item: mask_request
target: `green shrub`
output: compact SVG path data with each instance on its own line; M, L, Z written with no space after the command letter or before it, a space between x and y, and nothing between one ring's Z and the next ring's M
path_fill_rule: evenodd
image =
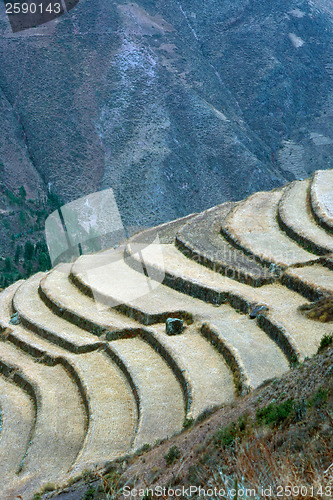
M215 445L224 448L233 445L236 439L241 439L245 436L249 434L252 429L252 421L250 419L248 414L245 414L239 418L237 423L232 422L232 423L226 426L219 429L214 436L214 441Z
M151 447L151 445L147 443L145 443L142 447L135 452L136 455L140 455L142 453L149 451Z
M26 216L24 211L22 209L19 213L19 219L22 224L24 224L26 221Z
M271 425L275 427L279 425L283 422L294 413L294 399L290 399L280 404L272 403L266 407L257 410L256 415L257 423L265 425Z
M250 415L246 414L242 416L241 416L238 421L238 430L240 435L241 435L245 434L249 426L250 422L249 416Z
M85 469L82 473L82 478L87 481L95 479L94 473L90 470L89 469Z
M84 499L85 500L93 500L95 495L95 489L92 487L90 487L85 494Z
M21 199L17 198L14 193L6 189L5 194L9 200L11 204L19 204L20 201L21 203Z
M17 262L18 264L19 260L21 253L22 249L20 245L17 245L16 247L14 260L16 264Z
M214 441L216 445L225 448L233 445L238 435L238 431L237 427L235 423L232 423L225 427L221 427L216 433L214 437Z
M43 493L47 493L55 490L55 485L51 483L48 483L43 487L42 492Z
M184 422L183 423L183 428L186 429L187 429L193 426L194 422L194 419L192 418L185 418Z
M317 352L319 353L321 352L329 346L333 345L333 334L325 334L322 338Z
M205 420L210 416L216 411L217 407L211 407L206 409L197 417L196 422L199 423Z
M26 191L23 185L19 188L19 196L23 199L27 198L26 197Z
M175 446L175 445L171 447L168 452L164 457L165 460L167 465L170 465L177 461L180 458L181 454L181 453L177 446Z
M45 271L49 269L51 267L50 264L48 255L44 252L42 252L38 257L38 262L40 270Z

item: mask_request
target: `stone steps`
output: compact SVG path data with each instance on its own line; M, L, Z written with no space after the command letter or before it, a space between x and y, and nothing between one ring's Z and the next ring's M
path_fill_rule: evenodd
M20 285L26 282L22 281L15 283L0 293L0 329L2 332L2 338L7 340L18 347L23 351L28 353L36 358L43 359L51 364L54 363L54 359L58 357L65 357L69 353L65 349L49 342L31 331L21 324L17 325L10 324L10 320L13 313L13 298Z
M229 203L146 230L131 237L128 244L93 255L83 255L73 264L61 264L48 273L40 273L25 281L17 283L0 293L0 406L4 419L4 427L0 434L0 480L1 498L10 500L18 495L28 499L47 482L61 483L89 468L102 465L180 431L185 417L196 418L208 408L234 401L236 396L286 372L292 363L316 352L323 335L331 333L331 324L311 320L300 311L305 299L314 300L333 293L333 249L329 221L331 216L332 172L316 173L310 187L310 181L295 182L283 189L253 195L243 202ZM184 319L184 332L170 337L165 330L165 322L170 316ZM20 324L9 324L14 311L18 313Z
M13 297L18 288L24 283L24 280L19 280L5 289L0 293L0 312L1 310L0 319L0 329L6 329L9 325L10 318L13 313L12 303Z
M279 203L278 214L278 220L281 228L286 232L288 236L296 241L306 249L319 255L323 255L333 252L333 237L328 234L321 228L317 224L311 212L309 198L310 180L298 182L294 182L285 189L282 197Z
M164 322L169 317L184 316L190 323L197 319L208 316L215 311L214 307L198 299L194 299L176 291L164 285L149 279L143 274L128 265L129 260L120 259L116 262L108 264L108 256L106 252L103 256L103 266L93 265L98 255L80 257L73 265L71 273L75 282L85 291L90 291L92 295L103 299L107 302L116 304L117 309L120 305L123 313L130 317L137 316L137 320L147 325ZM124 277L122 284L126 283L129 294L122 293L118 277ZM146 293L132 298L130 294L132 289L136 292L141 291ZM85 272L85 266L90 266L89 274ZM145 250L145 259L149 256L148 249ZM109 252L111 260L115 252ZM113 276L112 280L104 277Z
M314 216L320 225L325 229L331 233L333 232L333 170L326 170L324 171L317 171L314 175L311 185L311 205Z
M268 266L276 266L282 269L295 264L302 264L314 261L319 258L300 247L284 233L280 229L277 220L277 215L278 205L283 194L283 190L276 190L269 192L262 192L256 193L237 205L226 218L222 226L223 235L248 254L253 256L262 263Z
M155 248L153 244L146 249L145 256L146 266L165 270L165 284L181 292L215 304L228 303L235 309L239 309L248 314L257 303L268 306L268 311L261 312L256 321L261 328L276 341L291 361L300 360L315 353L323 335L328 333L328 326L316 324L299 313L298 309L304 302L303 296L289 289L277 282L262 287L258 289L237 282L222 275L218 275L212 271L188 259L171 244L161 245L163 258L161 260L161 250L155 252ZM137 254L130 254L133 259L137 259ZM309 300L315 300L312 296L308 296ZM127 252L131 251L130 244Z
M97 464L101 464L128 453L132 446L138 419L136 402L132 391L125 376L115 363L110 363L110 357L105 352L92 352L79 355L71 355L69 359L75 367L76 372L85 385L89 407L90 420L85 442L74 468L74 473Z
M189 410L187 414L188 418L196 418L207 409L219 405L232 402L235 398L235 387L231 371L223 358L205 338L201 334L199 329L193 325L187 327L182 335L178 336L170 336L165 333L165 324L160 324L150 328L150 332L158 341L171 355L174 360L181 369L189 387Z
M123 363L128 371L136 389L141 410L138 430L134 445L136 449L148 442L151 444L157 440L181 430L185 415L183 394L182 389L176 377L161 356L157 354L151 346L139 338L117 340L109 343L110 350L116 354L116 361ZM38 329L43 328L46 332L43 338L51 338L47 329L51 325L53 329L52 342L55 337L54 328L58 327L57 335L61 337L64 327L73 336L73 330L80 336L79 328L56 316L51 319L52 313L44 304L40 307L40 300L36 290L40 276L35 276L34 278L24 282L16 293L13 301L19 311L20 315L26 318L29 314L26 303L22 304L22 299L29 294L29 301L35 299L34 309L39 308ZM79 355L79 364L76 357L67 356L74 366L80 379L85 380L87 376L86 372L82 373L82 359L90 359L85 364L86 369L94 364L88 354ZM47 345L34 342L34 346L41 350L50 347ZM104 408L100 403L91 412L92 416L98 415L98 408ZM36 321L37 314L28 317L29 325ZM106 374L108 369L107 365L102 371L101 366L95 371ZM126 440L118 429L116 435L121 437L121 441L126 444ZM31 345L33 339L27 339L27 332L25 332L25 342ZM101 445L94 436L94 445L99 449ZM86 458L83 453L80 461L92 460L91 456ZM118 448L115 456L128 451L128 446L119 453ZM112 450L107 450L108 457L112 457ZM151 376L153 375L155 383L151 385ZM107 315L112 313L104 311L104 320ZM60 353L53 350L52 355L59 355ZM116 408L117 399L111 405ZM107 429L107 422L103 422L103 427ZM56 346L63 344L55 341ZM85 297L92 304L92 299ZM87 384L90 392L92 386ZM98 453L101 460L101 450ZM100 342L101 347L106 344ZM20 291L22 295L17 297ZM90 353L93 357L96 353ZM113 435L113 441L117 442ZM20 338L22 341L22 330ZM75 293L75 288L71 286ZM64 325L61 329L59 325ZM174 409L171 413L170 408Z
M137 403L131 387L126 376L108 352L98 351L75 355L41 338L26 328L17 325L14 331L8 336L8 341L16 346L42 360L46 359L47 363L60 363L69 368L81 391L84 401L89 422L87 433L79 456L73 467L75 475L85 469L125 454L132 448L138 419Z
M332 325L319 323L313 321L307 318L299 311L299 307L304 305L304 298L298 293L285 287L281 284L273 284L261 289L260 302L268 305L269 310L262 315L258 317L257 321L260 326L273 336L276 335L286 336L292 346L295 346L294 362L297 357L299 361L316 353L323 336L330 333ZM266 324L268 320L270 324Z
M211 316L206 323L210 329L214 331L222 343L226 342L232 348L236 355L236 360L240 360L250 387L255 388L268 379L280 376L289 369L289 364L287 359L277 345L260 329L256 323L250 320L247 316L241 315L226 305L222 305L216 314Z
M210 392L204 391L204 396L194 395L201 386L207 387L211 384L210 377L204 378L200 383L190 363L190 352L186 357L186 349L185 353L181 352L179 340L178 343L178 351L176 357L173 345L177 344L177 339L173 339L166 335L157 334L156 328L147 330L144 333L139 331L140 324L128 318L125 318L113 310L102 310L101 316L99 312L100 307L103 308L103 304L97 305L91 298L84 296L84 310L80 308L79 302L70 299L73 297L82 296L81 292L77 291L66 277L65 272L68 272L68 267L63 269L64 272L52 272L40 283L43 290L52 303L60 303L62 309L66 310L67 304L70 303L78 323L81 323L81 317L87 309L90 321L94 321L95 328L103 324L109 331L115 331L110 326L113 322L113 315L122 318L122 329L115 330L117 334L114 338L127 334L131 334L143 336L145 341L153 345L158 352L164 347L167 354L165 357L174 370L177 377L179 378L179 366L183 367L185 361L187 368L185 372L186 383L191 385L187 378L188 373L191 373L191 380L194 379L194 384L192 390L192 396L195 400L190 409L190 416L199 414L207 408L204 404L205 400L209 406L215 405L222 401L230 400L233 396L234 390L230 371L223 360L199 334L187 340L191 346L191 339L197 337L192 347L199 345L207 354L210 353L209 359L218 359L220 365L217 370L221 372L218 376L225 381L229 380L225 391L218 396L216 392L216 381L212 385L212 389ZM66 282L65 287L67 298L63 297L59 300L58 290L61 289L64 282ZM131 327L127 329L124 325L128 321ZM131 374L135 379L135 373ZM114 343L110 343L111 348Z
M94 333L100 334L104 331L130 331L138 327L137 322L125 317L114 309L111 311L104 304L94 301L74 286L69 279L71 264L60 264L50 272L40 281L39 290L40 296L45 303L54 313L78 326Z
M256 287L274 281L274 275L269 270L247 256L224 239L220 232L222 222L230 212L237 205L234 203L223 203L225 204L213 208L193 218L178 231L175 241L177 248L192 260L233 279ZM131 239L131 244L135 249L135 245L140 244L140 235Z
M50 310L42 300L38 292L41 279L46 275L43 273L38 273L22 283L15 293L13 299L13 308L19 315L23 325L30 329L42 337L70 351L80 353L95 350L100 344L97 337L56 315Z
M30 440L33 434L36 414L36 409L30 396L23 388L18 386L11 380L0 375L0 408L2 421L2 425L0 435L0 491L4 492L9 484L16 483L17 478L16 475L20 468L26 452L29 446Z
M98 301L102 302L128 316L146 325L163 322L169 317L182 317L191 320L191 316L186 309L195 310L195 302L189 298L167 288L156 281L150 279L143 273L129 267L123 255L123 249L116 250L90 256L82 256L72 266L71 276L76 285L83 291Z
M136 439L136 447L149 441L148 436L150 435L151 440L153 436L154 440L163 438L162 433L165 437L165 433L167 430L169 435L182 428L182 424L184 419L184 409L182 409L182 414L180 419L177 419L177 424L175 428L172 422L169 424L170 432L166 424L168 420L167 413L162 419L160 416L161 411L166 413L166 404L158 404L159 411L154 410L152 406L153 397L150 397L150 405L148 405L149 399L146 395L147 389L151 392L153 388L149 386L149 374L152 370L158 380L159 372L164 372L163 380L173 380L168 385L172 387L175 395L180 392L180 394L182 401L182 406L184 406L181 390L178 381L176 390L174 386L175 382L175 377L162 359L152 348L149 344L140 339L125 340L127 341L122 340L117 342L128 342L128 355L131 361L131 346L136 343L141 345L141 351L146 353L141 355L142 360L146 357L148 366L143 365L142 368L138 362L135 366L135 358L132 359L132 362L129 362L125 355L126 351L124 345L123 350L115 349L116 342L112 342L109 344L111 349L116 352L118 356L125 364L128 368L138 390L140 405L144 412L144 419L143 423L140 423L139 434ZM36 285L38 282L37 277L33 284L32 280L23 284L23 289L19 289L26 294L29 292L30 300L33 294L38 298L36 294ZM158 390L154 389L154 395L156 400L161 397L165 400L168 388L163 386L158 386ZM158 419L159 424L155 423L155 435L147 425L146 422L152 420L153 416ZM51 311L46 311L46 316L44 311L44 317L39 322L39 326L43 320L44 322L43 326L46 330L47 325L50 324L50 320L47 319ZM87 306L90 300L89 309L93 310L92 306L93 302L89 297L85 297L85 306ZM178 403L174 409L175 416L179 410L177 410L179 397L178 395L174 402ZM112 317L113 312L108 311L104 311L104 320L108 315ZM146 380L145 379L144 374L139 374L143 369L147 371ZM55 320L57 321L66 322L64 320L56 317ZM29 290L24 289L29 283L31 286ZM22 306L19 313L27 315L26 311L22 312ZM99 320L98 311L94 320ZM71 286L75 294L75 289L71 284ZM135 354L138 348L137 345L134 352ZM117 331L118 335L122 333L121 331ZM34 317L28 321L34 321ZM56 292L54 289L53 291L56 297ZM135 323L136 327L141 325ZM66 325L67 329L71 325ZM127 334L131 330L127 329ZM157 345L157 350L159 350L159 345ZM171 400L167 402L171 405ZM147 331L146 338L149 336ZM161 426L162 421L165 423ZM154 368L159 366L159 369ZM144 401L141 401L142 396ZM52 281L48 284L51 285ZM62 274L62 280L64 279ZM137 369L133 369L134 366ZM29 342L31 345L31 340ZM221 398L224 399L222 395ZM215 403L219 401L218 399ZM58 281L59 276L57 278Z
M163 266L165 270L165 284L185 294L196 297L201 297L202 300L215 304L229 303L235 310L240 310L244 313L249 313L258 302L268 306L270 311L261 312L261 318L265 317L266 322L260 326L273 338L291 360L302 356L293 340L284 329L280 327L279 322L270 322L270 314L274 309L275 293L271 292L268 302L265 292L268 288L277 291L279 297L281 296L280 289L285 289L276 283L256 289L247 285L239 283L222 275L218 275L212 271L188 259L172 245L167 244L162 246L163 259L160 258L160 252L154 252L154 245L150 245L145 255L146 266L159 268ZM301 297L294 293L297 299L303 303ZM283 310L277 317L284 317ZM133 259L137 258L135 254L131 255ZM129 245L128 252L131 249Z
M87 326L86 320L88 322L92 331L101 333L104 345L107 345L105 340L115 340L121 338L140 338L144 340L146 344L146 349L150 352L152 348L162 356L166 361L175 374L183 389L184 396L187 400L187 389L185 380L178 365L174 361L168 350L161 345L150 330L144 329L140 323L119 313L114 309L108 309L106 305L97 302L90 297L84 294L76 287L72 283L69 278L70 265L64 265L59 271L59 267L48 274L40 283L40 294L52 310L61 310L62 317L65 317L76 324ZM135 391L137 390L133 381L133 386ZM119 357L118 361L122 362Z
M35 362L32 358L13 345L7 342L0 342L0 361L3 371L8 370L15 381L30 389L34 396L37 410L34 431L21 467L19 491L30 492L30 496L40 484L57 481L59 477L64 477L77 458L83 443L86 427L85 413L78 387L69 374L61 364L50 366Z
M165 276L163 284L178 291L183 294L188 295L213 304L220 304L227 301L236 308L247 311L250 303L255 301L259 290L217 273L210 269L197 263L193 260L189 259L172 244L165 244L161 245L151 244L145 250L145 261L147 269L154 269L158 272L164 272ZM135 246L136 251L134 251L130 240L127 249L128 257L126 261L131 267L135 267L135 262L138 258L139 252L139 248L137 244Z
M46 340L24 326L18 325L12 329L7 328L5 331L8 341L16 347L40 360L52 365L59 364L66 367L79 387L85 408L88 421L88 427L80 453L76 461L73 473L77 473L87 467L119 456L126 453L132 447L138 418L136 400L125 373L117 365L107 352L99 351L90 352L78 355L70 353L63 348ZM10 292L6 291L7 301L2 300L2 308L0 308L1 324L2 328L8 327L11 313L9 305L12 301L12 297L17 287L13 286ZM107 343L101 343L101 350L105 347Z
M113 310L107 310L103 304L98 305L89 297L85 295L72 285L67 276L70 266L66 265L61 268L57 268L50 273L42 280L40 285L47 298L49 303L57 304L69 319L75 318L76 324L82 324L87 316L91 324L91 328L99 329L103 327L110 331L115 332L114 338L130 335L143 337L146 342L154 347L167 361L182 385L185 385L184 394L187 399L187 393L191 388L191 402L188 415L195 418L207 408L232 400L234 396L234 389L232 377L229 369L222 358L198 332L182 336L182 340L176 337L169 337L165 332L165 325L159 325L143 332L141 325L135 321L125 317ZM204 352L205 356L199 355L196 364L191 353ZM71 317L67 316L67 306L71 311ZM179 371L183 371L183 377L179 377ZM223 382L224 392L219 390ZM164 348L166 355L160 352ZM134 380L136 374L131 372ZM151 349L148 344L146 349ZM126 326L127 322L131 326ZM110 346L114 345L113 341Z
M185 416L185 404L182 389L175 375L165 361L143 340L138 338L121 339L110 342L110 348L125 364L137 388L140 405L140 418L133 449L138 450L145 444L152 444L156 441L172 435L181 430Z
M242 356L250 357L240 339L245 333L249 340L249 345L253 346L260 341L269 354L270 363L275 356L278 360L278 364L282 366L284 371L288 369L288 362L276 344L254 323L247 317L237 313L228 305L222 305L218 308L197 299L193 299L161 285L148 295L136 299L134 304L128 301L123 307L123 311L129 315L133 314L133 309L141 318L148 318L147 324L172 315L179 314L179 304L182 304L183 317L189 317L197 321L215 323L221 328L229 332L225 334L228 341L234 334L235 336L231 344L241 352L240 357L244 363ZM103 267L94 268L99 273L89 275L89 282L82 272L80 276L86 287L90 287L105 297L110 296L120 302L127 297L117 298L118 286L113 287L109 280L103 280L103 276L110 274L107 264ZM251 361L248 365L249 372L248 376L253 386L258 385L259 381L270 377L272 373L280 373L279 368L271 364L269 366L264 363L257 370ZM126 282L129 287L132 281L141 281L143 275L128 267L125 261L118 261L117 266L126 277ZM243 335L239 336L235 327L235 321ZM76 263L73 264L72 272L77 276ZM95 256L83 259L91 263ZM220 321L221 315L225 321ZM266 369L267 376L263 375ZM261 372L257 376L256 371Z
M200 300L188 297L163 285L159 285L149 294L139 297L132 301L119 290L119 282L120 276L124 277L123 281L130 290L131 287L137 292L137 284L148 278L128 266L126 260L119 259L108 264L108 255L113 258L115 252L105 252L101 259L97 260L98 255L82 257L72 265L72 273L83 285L82 289L86 290L90 288L99 296L107 300L111 297L112 301L119 304L123 300L127 301L122 306L122 311L130 316L134 315L148 324L161 322L171 315L185 317L201 322L217 323L217 327L227 331L224 336L228 342L234 333L234 338L231 344L241 353L236 359L251 358L247 364L249 372L247 376L254 388L263 380L281 372L280 368L273 363L274 356L278 361L278 365L283 366L283 371L287 370L289 365L284 355L277 345L254 323L246 316L239 314L228 305L222 305L217 308ZM246 345L240 340L244 334L248 339L249 345L254 346L262 341L263 349L267 349L269 364L262 363L257 369L252 362L252 354L246 353ZM109 279L105 280L105 276L114 276L114 282ZM240 336L235 327L235 322L242 333ZM89 276L83 270L89 267ZM145 260L147 253L147 248L145 252Z

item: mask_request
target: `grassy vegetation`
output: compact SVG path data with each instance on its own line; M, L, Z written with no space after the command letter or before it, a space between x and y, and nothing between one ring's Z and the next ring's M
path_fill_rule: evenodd
M220 447L225 448L234 445L238 439L238 441L242 440L244 437L250 433L253 426L251 419L249 419L248 415L244 415L237 422L233 422L226 426L221 428L215 433L213 441L216 447Z
M281 404L272 403L266 407L257 410L256 417L257 422L262 425L271 425L274 427L276 427L295 414L295 403L293 399L289 399Z
M164 457L165 460L167 465L168 466L176 462L180 458L181 454L181 453L177 446L173 445L175 446L170 447L169 451L168 452Z
M192 418L185 418L184 422L183 423L183 428L186 429L187 429L193 426L194 422L194 419Z
M237 436L238 432L236 431L238 431L237 427L235 423L232 423L227 426L219 429L215 436L215 444L218 446L225 447L233 445Z
M325 349L333 344L333 333L331 334L324 335L322 339L321 340L320 345L318 349L318 353L322 352Z
M95 489L94 487L90 487L86 493L85 494L83 498L83 500L93 500L95 496Z
M246 416L219 429L215 434L212 441L217 451L214 453L207 445L198 464L190 468L188 478L191 484L199 485L208 483L213 487L221 488L226 484L232 485L236 479L241 487L253 488L257 491L263 487L276 489L278 485L288 486L292 485L295 489L295 497L310 499L312 488L324 499L332 498L333 488L333 473L326 472L333 459L333 420L332 416L333 404L333 389L331 384L329 388L321 387L314 392L305 400L291 398L279 403L274 402L257 409L255 417L251 419ZM302 485L309 495L297 496Z
M319 389L313 396L313 397L308 400L307 405L310 408L314 407L314 408L318 409L326 405L327 401L328 401L329 389L327 389L319 388Z
M301 400L297 401L291 398L279 403L273 402L266 406L257 409L255 421L246 415L240 418L238 422L232 422L226 426L220 428L214 436L214 440L215 446L223 448L234 446L236 442L240 443L245 438L255 434L260 426L269 426L276 429L283 424L295 422L300 420L305 416L307 408L313 408L317 409L321 408L327 404L330 390L328 389L319 388L306 402Z
M333 321L333 296L328 296L316 301L309 304L306 304L300 307L300 309L309 319L316 320L323 323Z
M14 282L20 279L24 279L39 271L45 271L51 268L51 264L46 244L44 240L40 240L34 243L30 240L27 240L22 248L21 244L16 245L14 261L10 256L5 258L0 265L0 287L5 288Z
M43 494L46 493L54 491L56 488L54 484L52 483L48 483L43 487L42 492Z
M151 445L147 443L145 443L142 447L135 452L136 455L139 455L145 452L149 451L149 450L151 447Z

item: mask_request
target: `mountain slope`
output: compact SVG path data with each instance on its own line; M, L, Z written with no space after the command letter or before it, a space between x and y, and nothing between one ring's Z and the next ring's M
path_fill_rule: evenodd
M136 2L96 0L82 0L69 14L40 27L12 34L2 5L0 19L0 87L7 106L12 107L16 122L7 125L10 130L20 129L25 152L16 159L10 156L11 140L0 150L6 173L1 180L3 186L15 191L22 183L32 199L56 193L64 203L97 190L113 187L125 224L154 224L207 208L229 199L240 199L254 191L270 189L296 177L305 177L316 169L330 167L333 131L331 127L332 104L332 2L297 0L280 2L239 0L232 2L177 0L158 1L142 0ZM8 236L4 234L1 243L4 253L8 252ZM6 108L1 110L2 121L6 115Z

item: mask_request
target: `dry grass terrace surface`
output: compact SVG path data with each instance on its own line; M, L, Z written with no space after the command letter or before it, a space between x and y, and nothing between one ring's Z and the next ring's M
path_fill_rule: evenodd
M1 405L0 456L8 458L1 466L2 500L10 500L17 495L30 500L36 491L71 482L86 469L95 470L139 453L168 438L168 442L149 453L145 459L133 459L123 472L111 467L106 483L127 479L133 484L189 484L192 479L198 484L221 483L223 477L254 486L268 485L270 473L274 485L293 474L296 482L316 485L329 465L331 444L331 392L319 387L319 371L306 358L315 355L322 342L329 344L333 329L332 299L333 287L332 249L333 237L328 221L331 208L326 185L332 185L332 171L327 171L272 192L255 193L243 202L226 204L139 233L117 248L79 257L74 263L61 264L47 273L39 273L4 290L0 295L0 371ZM178 335L168 336L166 321L176 317L184 323ZM322 368L322 380L329 380L330 358L327 353L317 361ZM302 440L308 440L314 458L309 461L303 453ZM320 452L318 441L310 432L311 422L324 447ZM222 405L223 409L204 422L201 418ZM181 430L192 426L195 418L199 423L191 432Z

